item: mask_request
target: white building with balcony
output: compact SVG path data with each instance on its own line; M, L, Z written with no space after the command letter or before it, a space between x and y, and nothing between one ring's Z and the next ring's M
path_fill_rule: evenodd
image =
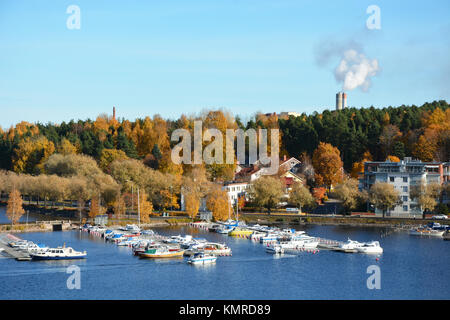
M228 183L225 183L221 190L223 190L227 192L229 200L232 206L235 206L237 202L239 197L243 196L247 196L246 195L249 185L249 183L245 182L232 182Z
M448 177L444 176L444 171L449 172L449 163L437 162L423 162L406 158L399 162L364 162L364 176L360 182L360 189L369 190L374 183L379 182L386 182L392 184L397 191L399 191L400 197L398 204L386 213L386 216L399 217L409 217L414 216L421 217L423 212L418 205L416 200L411 198L411 188L418 185L422 182L425 184L435 183L442 184L448 181ZM376 209L374 213L381 214L381 210Z

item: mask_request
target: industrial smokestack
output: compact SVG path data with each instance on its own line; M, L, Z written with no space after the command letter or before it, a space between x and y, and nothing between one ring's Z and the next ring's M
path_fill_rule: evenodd
M114 105L113 108L113 120L116 120L116 110Z
M342 92L338 92L336 95L336 108L337 112L338 110L342 110L343 100Z
M336 95L336 110L338 111L346 108L347 106L347 94L343 92L338 92Z

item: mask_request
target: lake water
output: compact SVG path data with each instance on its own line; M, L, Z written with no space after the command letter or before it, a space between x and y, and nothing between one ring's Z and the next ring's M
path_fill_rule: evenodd
M6 206L0 206L0 224L4 224L11 223L11 221L7 218L6 213ZM19 222L27 222L27 216L26 211L21 217L19 220ZM32 214L29 214L28 217L28 222L32 222L36 221L35 217L32 216Z
M110 244L85 232L75 231L19 234L22 238L53 246L65 244L79 250L88 250L87 260L69 261L41 261L19 262L12 259L0 258L0 299L448 299L450 291L450 241L410 236L406 233L393 233L381 239L381 229L325 226L313 226L305 230L309 235L339 240L353 239L360 241L379 240L385 251L376 262L376 256L358 254L349 254L322 250L315 254L303 252L298 255L275 256L265 252L263 245L249 240L231 237L189 227L166 228L156 229L158 233L167 235L188 234L218 242L224 242L234 250L232 257L219 257L216 264L207 266L191 266L183 259L154 261L132 256L131 249ZM67 267L74 264L81 268L81 290L68 290L66 284L69 276L66 272ZM367 268L372 265L379 265L381 273L381 289L367 289Z

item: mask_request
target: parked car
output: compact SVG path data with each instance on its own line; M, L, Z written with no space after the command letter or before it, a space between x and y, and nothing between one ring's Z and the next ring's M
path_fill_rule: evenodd
M431 217L433 218L431 219L448 219L448 216L446 215L436 215Z

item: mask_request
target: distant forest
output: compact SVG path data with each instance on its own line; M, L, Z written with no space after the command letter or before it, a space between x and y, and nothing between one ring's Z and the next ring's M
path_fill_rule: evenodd
M44 172L44 164L53 153L69 154L74 153L92 156L104 170L112 160L122 157L138 159L151 168L165 172L183 174L182 170L170 164L170 149L178 142L171 142L170 137L173 130L180 128L192 130L194 120L203 120L204 127L214 127L224 132L228 128L256 129L261 128L279 128L281 137L281 156L287 155L304 159L311 156L321 142L326 142L338 148L346 171L350 172L355 164L365 159L384 160L390 155L400 158L411 157L427 161L450 161L450 109L447 101L436 101L419 106L405 106L381 108L349 108L339 111L326 110L322 113L304 114L298 117L280 118L276 115L256 114L248 123L242 123L239 116L234 116L223 110L205 111L197 116L182 115L178 120L166 120L157 115L133 121L117 119L105 114L100 115L96 120L82 120L50 124L21 122L10 128L0 128L0 169L11 170L16 172L36 175ZM212 177L227 180L233 177L233 167L224 165L208 168Z

